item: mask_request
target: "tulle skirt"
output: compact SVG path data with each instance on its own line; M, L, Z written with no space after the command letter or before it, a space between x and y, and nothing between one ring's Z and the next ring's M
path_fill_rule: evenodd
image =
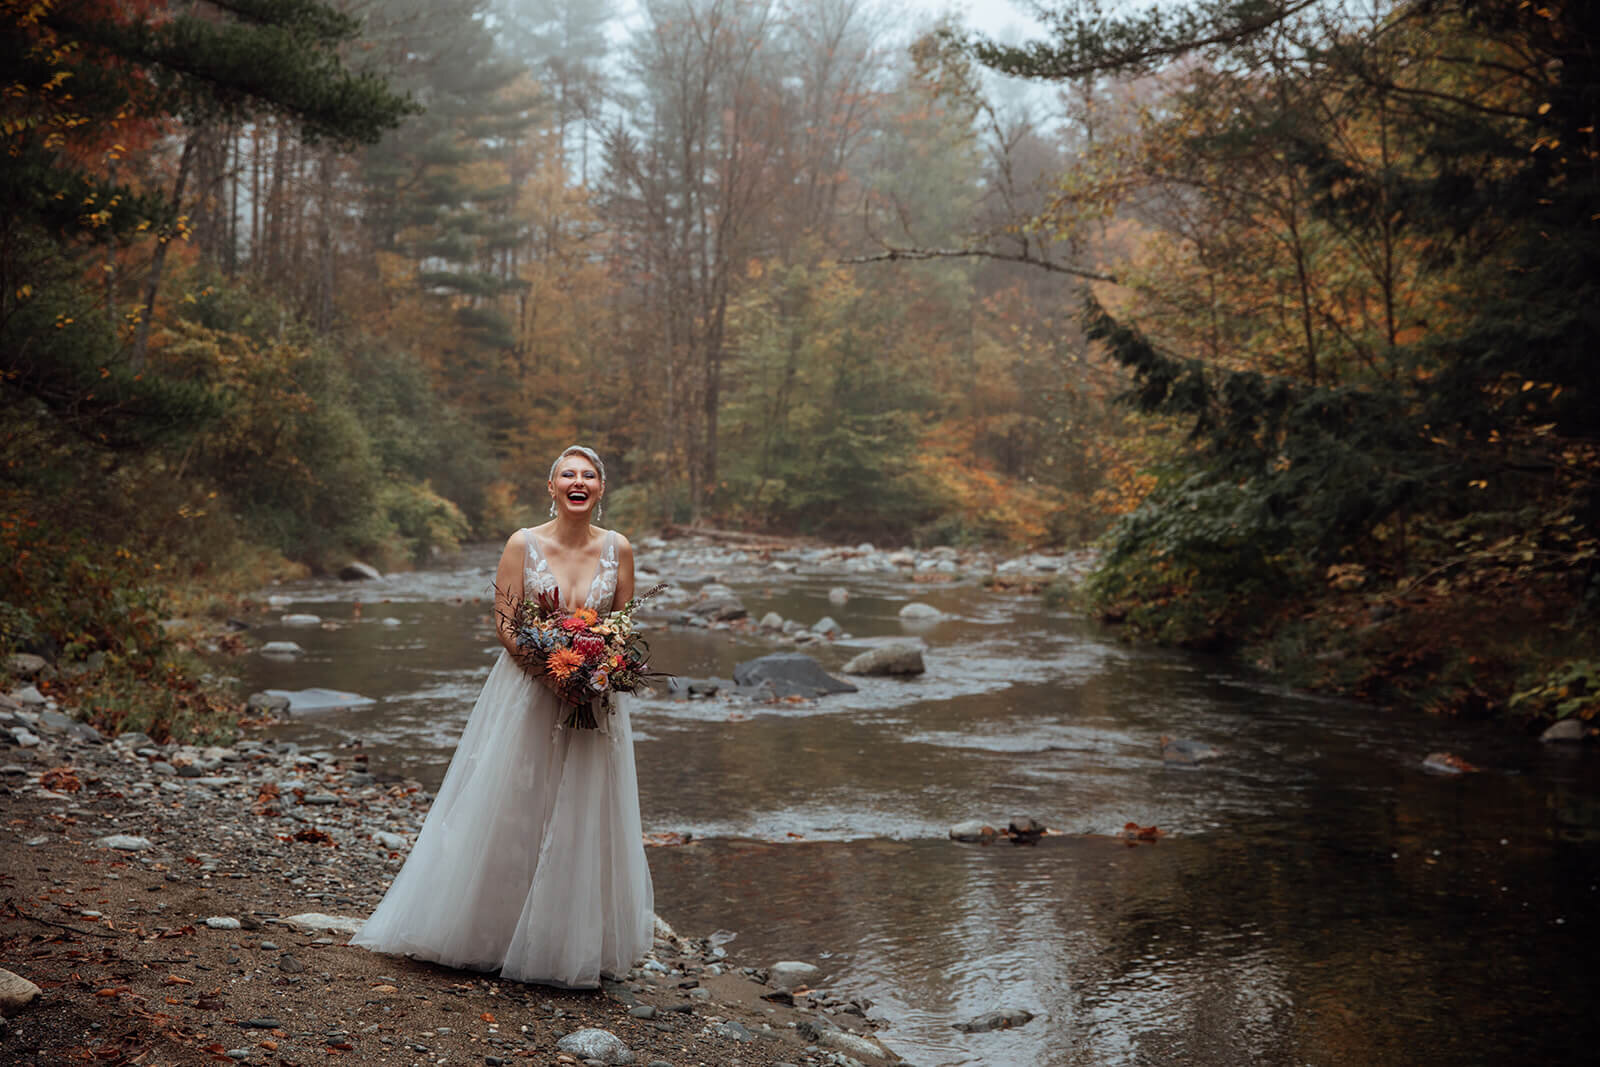
M556 727L565 707L502 652L481 692L414 848L379 906L351 943L381 952L412 955L459 968L494 971L515 980L573 987L595 987L602 975L621 976L652 947L653 889L642 842L636 775L627 697L621 697L605 732Z

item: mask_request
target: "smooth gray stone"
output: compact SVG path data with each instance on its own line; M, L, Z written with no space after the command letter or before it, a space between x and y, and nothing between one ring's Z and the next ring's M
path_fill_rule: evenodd
M772 965L768 973L768 984L776 989L789 990L807 985L822 975L820 969L814 965L799 961L781 961Z
M319 626L322 620L320 616L308 613L293 613L280 616L280 623L287 626Z
M264 691L267 696L287 698L289 712L296 715L371 705L375 700L354 693L322 688L310 688L296 691L272 689Z
M632 1064L635 1060L634 1054L620 1038L606 1030L591 1028L586 1028L564 1036L557 1043L557 1050L574 1055L586 1060L595 1059L606 1065Z
M1569 718L1558 721L1546 729L1540 736L1541 742L1549 743L1556 742L1581 742L1585 740L1586 733L1583 723L1576 719Z
M112 834L97 840L95 844L105 847L125 851L141 851L152 847L150 839L140 836L120 834Z
M811 631L816 634L836 637L843 632L841 625L830 616L825 616L812 625Z
M5 668L7 673L16 678L26 680L30 679L46 669L49 662L42 657L31 653L18 652L12 654L7 657Z
M922 674L926 670L920 644L908 641L901 641L869 649L848 661L842 668L843 673L854 675L887 676L894 675L905 676Z
M781 615L776 612L769 611L760 620L759 625L762 629L777 630L783 629L785 621Z
M263 644L258 650L260 654L271 657L291 657L298 656L304 653L304 649L297 642L289 641L270 641Z
M930 621L942 618L944 613L936 608L921 602L912 602L903 606L898 613L899 618L906 621Z
M23 705L41 707L47 703L46 699L36 686L29 685L9 694L12 699Z
M812 697L841 692L856 692L858 687L828 675L814 658L800 653L774 653L738 664L734 670L734 681L741 686L758 686L769 685L777 697L795 696Z
M348 581L377 580L382 578L382 573L370 565L360 561L351 561L342 567L338 573L340 580Z

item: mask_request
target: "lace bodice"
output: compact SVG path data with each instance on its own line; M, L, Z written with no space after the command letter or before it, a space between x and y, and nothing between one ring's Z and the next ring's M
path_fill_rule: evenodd
M608 531L583 605L603 615L611 610L617 582L618 563L615 531ZM525 528L523 532L526 545L524 576L525 597L552 591L562 595L557 578L549 567L532 528ZM574 605L563 603L569 611Z

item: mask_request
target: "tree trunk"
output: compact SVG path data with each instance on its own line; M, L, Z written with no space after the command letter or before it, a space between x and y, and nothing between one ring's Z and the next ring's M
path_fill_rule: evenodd
M147 354L150 326L168 248L176 233L168 230L159 234L150 269L146 279L141 314L130 359L131 366L136 370L143 368ZM203 133L202 129L196 128L187 137L181 154L172 197L173 209L181 221L184 190L193 159Z

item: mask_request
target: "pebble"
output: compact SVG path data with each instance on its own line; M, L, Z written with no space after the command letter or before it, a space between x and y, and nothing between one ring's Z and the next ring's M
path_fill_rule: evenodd
M125 851L142 851L152 847L152 843L148 838L132 835L114 834L101 838L96 841L99 846Z
M237 918L217 916L204 919L204 925L211 929L226 930L236 930L241 929L242 924Z

